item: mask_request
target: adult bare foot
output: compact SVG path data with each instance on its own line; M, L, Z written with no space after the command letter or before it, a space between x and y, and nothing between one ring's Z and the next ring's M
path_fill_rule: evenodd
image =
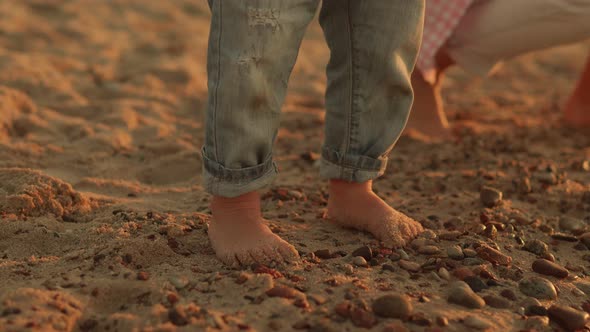
M412 73L412 84L415 96L414 101L408 122L405 129L405 133L416 131L423 135L436 139L440 139L444 140L452 138L452 135L447 118L444 112L442 99L440 93L440 89L438 85L434 85L426 81L420 72L417 70Z
M590 93L589 95L590 87L590 57L589 57L581 77L572 95L564 108L564 121L569 125L573 127L590 127Z
M396 248L403 247L419 234L423 231L421 224L399 212L393 209L372 191L372 181L361 183L353 183L336 180L331 180L330 185L328 205L328 218L332 221L342 226L369 232L387 246L391 248Z
M235 267L249 265L254 263L267 264L273 262L291 262L297 260L299 256L295 248L275 234L266 225L260 211L260 198L258 192L253 192L234 198L227 198L214 196L211 204L211 208L213 217L208 229L209 239L218 258L226 264Z

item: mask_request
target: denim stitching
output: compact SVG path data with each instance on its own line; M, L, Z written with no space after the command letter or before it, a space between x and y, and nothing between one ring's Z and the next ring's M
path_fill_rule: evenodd
M217 79L215 87L214 97L213 120L214 151L216 161L219 161L217 131L217 120L218 98L218 90L221 78L220 79L221 65L221 46L222 24L222 1L220 0L218 3L218 24L217 57Z
M349 57L350 73L349 77L350 81L349 110L348 108L347 124L346 143L344 151L344 156L343 154L341 163L345 163L346 156L350 147L352 123L352 110L354 102L353 100L354 86L354 74L355 69L354 65L353 48L352 28L352 24L350 14L351 1L348 0L347 5L347 29L349 40ZM344 167L341 170L341 177L344 177Z

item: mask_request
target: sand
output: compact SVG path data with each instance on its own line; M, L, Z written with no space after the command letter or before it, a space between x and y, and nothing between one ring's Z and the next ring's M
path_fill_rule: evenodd
M455 69L443 88L450 118L461 134L455 142L432 142L418 136L403 136L392 153L387 173L374 187L390 204L421 222L430 231L403 252L392 255L368 235L334 227L323 218L326 201L326 184L319 180L316 158L322 140L324 75L328 54L317 21L309 28L291 81L275 152L282 175L264 195L263 209L272 229L299 249L303 262L293 266L254 267L239 271L226 268L216 259L207 239L208 197L201 188L200 148L203 142L203 118L206 99L206 53L209 13L204 1L85 0L81 1L0 1L0 331L285 331L296 329L319 331L353 331L367 327L380 331L392 324L404 324L411 331L521 330L531 326L543 331L558 327L554 318L548 327L544 318L523 315L523 301L528 297L517 287L521 279L541 275L531 270L536 255L520 247L534 238L547 243L555 262L569 270L567 279L544 276L559 288L557 300L540 300L544 307L557 303L588 311L590 307L582 282L590 282L590 250L577 240L590 224L590 137L587 132L571 130L561 125L559 108L571 90L587 53L588 43L533 54L511 61L489 80L480 80ZM447 302L451 283L474 271L490 287L478 292L482 296L515 293L507 308L471 309ZM370 306L378 296L406 293L414 311L405 320L377 317ZM485 243L513 258L507 267L476 257L454 260L447 257L447 247L462 245L470 256ZM504 193L500 205L486 209L479 198L482 186L490 186ZM352 251L366 245L374 250L368 267L353 265Z

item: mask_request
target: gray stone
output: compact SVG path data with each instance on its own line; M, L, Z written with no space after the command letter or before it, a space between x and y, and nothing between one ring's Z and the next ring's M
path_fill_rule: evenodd
M582 291L586 294L590 296L590 282L586 281L578 281L573 283L578 289Z
M425 255L435 255L440 253L440 249L436 246L432 245L427 245L423 246L418 249L418 253Z
M510 307L511 306L511 302L505 298L494 295L487 295L483 297L483 298L486 304L487 305L491 307L496 308L505 309Z
M448 257L457 260L462 260L464 257L463 251L461 247L457 245L454 245L447 247L447 253Z
M410 300L406 295L396 294L392 294L379 297L373 303L372 308L374 313L379 316L387 318L398 318L404 320L408 318L412 314L413 306Z
M586 227L586 223L583 221L579 219L567 217L566 218L565 216L560 218L559 223L559 227L561 230L570 232L575 233L583 231Z
M413 272L419 272L421 268L419 263L414 262L401 259L398 263L401 268L408 271Z
M483 187L480 192L480 197L482 204L486 207L491 208L496 206L500 204L502 200L502 192L494 188L490 187Z
M451 284L450 289L450 294L448 298L448 302L451 303L474 309L481 308L485 305L485 301L470 288L468 284L462 281L458 281Z
M538 277L528 277L530 278L525 278L519 282L519 287L520 291L524 294L538 299L545 300L553 300L557 298L557 292L553 284L548 280L544 278Z
M549 253L549 249L547 244L540 240L536 239L531 239L533 240L526 241L525 246L524 244L523 249L539 256L544 256Z
M477 252L475 250L468 248L464 248L463 251L464 256L469 257L473 257L477 256Z
M468 317L464 319L463 323L467 326L474 329L480 330L484 330L488 329L492 327L492 324L487 321L475 316L468 316Z
M355 266L363 267L367 267L368 265L366 259L361 256L354 256L352 262Z

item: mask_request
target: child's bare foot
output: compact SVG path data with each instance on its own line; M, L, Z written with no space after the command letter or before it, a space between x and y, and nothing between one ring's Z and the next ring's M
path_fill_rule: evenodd
M373 192L371 187L372 181L361 183L351 183L333 179L330 183L330 192L328 204L328 218L337 224L347 227L369 232L387 246L392 248L396 248L404 246L423 231L421 224L399 212L393 209Z
M564 119L567 124L571 126L580 128L585 127L590 127L590 94L587 92L590 91L590 57L588 61L575 90L569 100L564 109Z
M299 256L295 248L275 234L266 226L260 211L260 198L258 192L253 192L234 198L227 198L214 196L211 205L213 217L208 230L209 238L218 258L228 265L235 267L249 265L254 263L267 264L273 261L278 262L289 262L297 260Z

